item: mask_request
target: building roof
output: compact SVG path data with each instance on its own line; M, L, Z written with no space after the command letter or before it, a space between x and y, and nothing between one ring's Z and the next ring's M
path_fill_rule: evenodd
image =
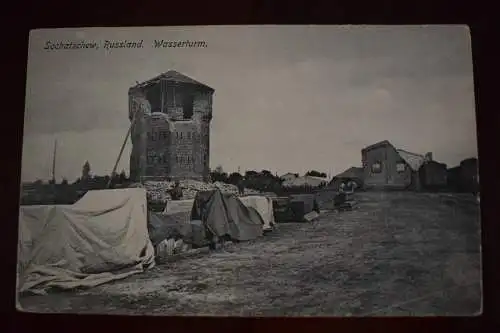
M304 179L309 180L324 181L322 182L326 181L326 178L314 176L312 176L306 175L308 176L303 176Z
M318 186L323 183L327 183L327 180L323 178L311 176L301 176L294 179L283 182L283 186L287 187L302 186L307 185L314 186Z
M473 165L478 163L478 159L474 157L470 158L468 158L461 161L460 164L461 165L465 165L470 164L468 165Z
M378 142L374 144L368 146L362 149L362 152L365 151L374 149L380 147L390 145L388 146L392 146L392 145L389 141L385 140Z
M174 82L186 83L196 85L204 88L209 90L213 92L214 89L204 84L189 77L174 70L170 70L157 76L153 78L138 84L130 89L143 87L157 82L163 80Z
M427 160L423 163L427 164L431 165L430 164L438 165L442 167L447 168L447 164L446 163L442 163L437 161L432 160L428 161Z
M384 140L366 147L362 149L362 152L385 146L390 146L394 148L399 155L409 166L413 171L418 171L420 167L424 164L425 160L425 156L400 149L395 148L388 140Z
M424 156L419 154L408 152L404 150L400 149L396 149L396 150L400 156L410 167L413 171L418 171L423 164L424 164L425 158Z
M333 177L333 179L338 178L357 178L362 179L364 173L363 168L359 167L352 167Z
M281 176L279 177L282 178L288 176L292 176L296 177L297 175L294 173L289 172L285 174L284 174Z

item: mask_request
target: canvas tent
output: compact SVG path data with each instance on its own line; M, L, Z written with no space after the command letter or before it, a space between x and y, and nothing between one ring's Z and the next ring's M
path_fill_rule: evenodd
M139 273L154 265L154 250L148 235L147 222L146 191L140 188L90 191L73 205L35 206L25 206L20 209L19 222L18 289L21 292L45 293L49 288L69 289L85 287L91 287Z
M272 228L275 224L274 216L273 211L273 203L270 197L255 195L248 196L242 197L237 198L247 207L255 209L260 215L264 221L264 230L268 230ZM166 206L162 214L171 215L186 212L191 212L195 199L189 199L188 200L168 201ZM164 220L166 224L171 224L174 222L167 218L161 217L157 214L154 215L159 218Z
M191 213L191 223L188 223L189 227L183 230L183 239L188 243L198 246L203 246L210 242L214 236L218 238L227 237L232 240L241 241L253 240L262 235L264 221L258 212L254 209L250 207L246 207L237 197L231 194L224 194L219 190L198 192L194 201Z

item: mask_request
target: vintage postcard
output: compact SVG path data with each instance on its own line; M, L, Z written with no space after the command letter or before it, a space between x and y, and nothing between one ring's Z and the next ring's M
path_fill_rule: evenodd
M18 242L17 309L24 312L177 316L474 316L482 313L480 194L471 44L467 26L303 26L226 26L46 29L31 31L29 42Z

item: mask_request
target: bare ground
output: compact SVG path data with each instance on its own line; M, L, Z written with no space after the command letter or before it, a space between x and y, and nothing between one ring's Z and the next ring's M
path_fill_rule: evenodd
M362 193L357 195L359 209L343 213L325 212L318 221L311 223L280 224L277 231L258 240L229 246L225 252L210 253L204 250L178 257L145 273L85 291L25 297L20 300L25 311L97 313L145 315L311 316L444 315L478 315L481 311L479 208L472 195L423 194L405 193Z

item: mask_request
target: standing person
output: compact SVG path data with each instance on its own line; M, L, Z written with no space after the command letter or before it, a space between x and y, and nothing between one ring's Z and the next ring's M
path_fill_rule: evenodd
M354 192L354 188L355 184L352 180L349 180L346 185L345 190L345 192L350 194Z
M338 207L339 207L344 204L347 199L346 190L345 192L346 187L346 183L343 181L342 181L339 187L338 193L337 194L334 198L334 205Z
M339 187L339 193L344 193L345 191L346 186L345 182L342 182Z
M180 186L180 182L177 180L176 179L174 187L170 192L170 193L172 200L181 200L183 196L182 189Z
M239 195L242 196L244 195L245 189L245 184L244 180L246 180L242 177L238 183L238 187Z

